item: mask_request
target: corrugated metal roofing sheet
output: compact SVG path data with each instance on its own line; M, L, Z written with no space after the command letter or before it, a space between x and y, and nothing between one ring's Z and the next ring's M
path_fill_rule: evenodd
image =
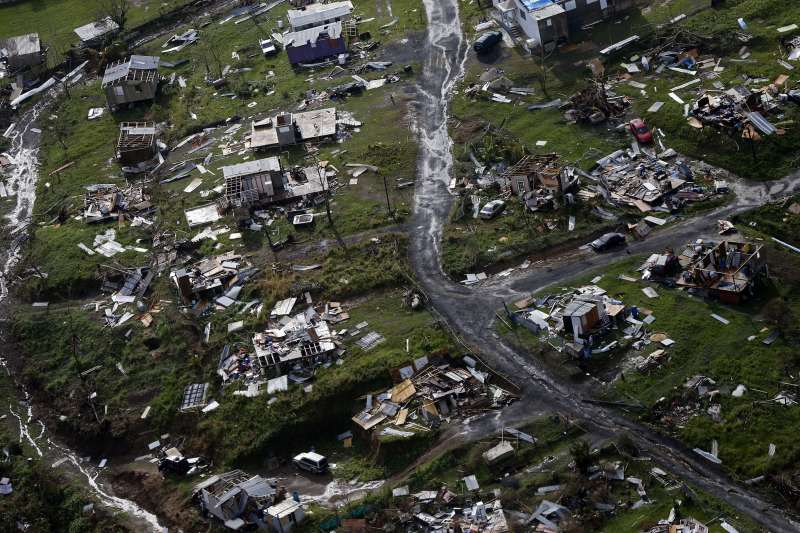
M248 175L263 172L279 172L281 169L279 158L275 157L260 159L243 163L223 167L223 174L226 179L229 178Z
M104 74L102 82L104 86L117 80L126 77L131 70L154 70L158 69L160 58L156 56L152 56L132 55L127 61L113 64L107 68Z
M297 10L293 9L288 10L287 17L291 28L295 28L305 26L309 24L318 24L328 20L345 17L353 11L353 4L349 1L343 1L324 4L311 4L302 9Z
M37 33L30 33L28 34L12 37L0 41L0 57L11 57L22 56L37 53L41 51L41 47L39 37Z
M99 21L95 21L75 29L74 31L82 41L89 41L119 29L119 25L109 17L107 17Z
M297 46L304 46L309 42L316 43L322 34L326 34L330 39L337 39L341 36L342 30L342 25L340 21L295 32L288 33L284 35L284 44L286 47Z

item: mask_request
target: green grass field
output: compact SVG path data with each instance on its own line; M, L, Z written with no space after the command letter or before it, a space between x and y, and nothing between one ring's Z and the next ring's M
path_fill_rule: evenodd
M574 518L561 525L567 530L584 530L612 532L641 530L667 517L678 499L683 500L679 512L684 517L693 517L709 525L709 532L720 533L724 531L716 520L722 516L743 532L756 532L760 529L749 520L741 517L725 504L703 493L692 491L694 497L688 498L679 493L667 490L650 475L651 463L637 460L625 451L624 438L619 438L615 448L611 443L604 445L592 455L592 464L602 467L620 461L625 467L625 476L643 479L650 503L636 510L627 507L640 498L629 482L612 482L602 488L586 489L584 480L571 468L571 446L584 436L582 430L557 416L534 419L519 429L537 438L537 445L530 445L506 436L516 450L514 455L495 465L488 465L481 454L500 441L500 433L475 442L461 445L418 467L409 480L411 491L430 490L444 486L458 494L463 494L463 476L475 475L480 486L479 497L499 489L504 511L520 510L529 512L545 499L559 502L572 510ZM612 517L606 517L586 505L587 492L594 501L609 501L619 505ZM561 490L546 495L536 494L539 486L561 485Z
M723 466L742 479L793 468L800 449L794 441L792 428L800 421L800 408L777 406L769 400L788 387L781 382L790 381L800 367L792 337L767 346L760 343L775 326L772 309L781 302L781 313L796 316L800 309L800 260L789 252L770 246L765 251L773 279L770 286L762 288L760 298L741 306L727 306L693 297L681 291L657 286L658 298L648 298L640 291L644 284L628 282L617 278L620 273L636 277L635 269L641 262L641 258L632 259L561 285L578 287L599 274L603 277L597 284L627 305L650 310L656 319L649 330L666 334L676 343L668 349L669 361L648 373L626 372L624 380L615 380L607 392L610 399L626 402L638 401L648 409L645 419L678 436L691 447L708 448L712 439L718 439ZM705 375L715 380L722 394L713 402L722 405L722 421L716 424L705 412L709 400L701 400L699 408L684 424L661 426L673 400L683 405L684 382L695 375ZM656 349L650 345L639 352L630 351L608 355L597 354L592 366L608 375L610 367L619 368L620 361L636 354L647 355ZM498 325L503 333L534 352L539 352L540 340L524 331L512 334L503 325ZM745 398L734 398L729 394L738 384L744 384L749 390ZM766 450L771 442L778 446L774 458L767 457ZM558 364L566 356L545 355L550 364ZM725 326L710 316L713 312L731 321Z
M48 60L50 64L59 64L59 58L72 44L76 44L79 40L73 29L106 16L100 0L20 0L0 7L0 39L32 32L38 32L41 40L50 49ZM187 0L135 0L130 8L127 26L130 28L158 17L172 9L187 3Z

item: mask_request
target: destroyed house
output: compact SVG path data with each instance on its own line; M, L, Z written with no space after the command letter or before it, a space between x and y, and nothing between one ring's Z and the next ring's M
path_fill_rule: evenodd
M710 296L717 298L722 302L734 304L739 303L753 294L755 285L761 277L767 275L767 266L761 254L762 245L748 243L723 241L717 244L712 243L689 245L679 258L684 269L676 281L678 286L705 291Z
M605 308L601 297L599 301L588 298L576 298L565 307L562 313L564 332L568 334L572 334L575 342L586 336L603 324L606 317Z
M120 26L109 17L75 28L74 33L79 37L81 47L90 48L101 46L112 36L119 32Z
M695 173L691 166L683 161L668 162L664 160L670 155L663 153L656 156L642 154L631 157L623 150L619 150L597 161L598 167L593 173L602 188L606 190L608 199L618 201L637 208L646 213L662 206L670 210L674 209L684 202L700 201L709 195L696 189L687 190L687 184L691 184Z
M441 361L429 361L428 357L420 357L411 364L398 370L401 382L381 394L367 396L365 405L351 420L363 433L391 437L409 437L415 434L410 430L421 424L430 427L438 427L444 418L450 419L470 416L475 413L498 408L513 400L513 396L499 386L489 384L491 375L467 364L460 367Z
M294 33L303 30L336 22L341 22L349 20L353 10L353 4L349 1L341 1L323 4L319 3L308 5L300 9L292 9L288 10L287 15L289 26Z
M283 113L252 123L251 140L251 148L256 151L285 146L307 141L322 140L335 136L337 129L337 119L336 108L325 108L316 110L297 113Z
M225 183L225 198L232 205L238 207L247 206L261 202L270 203L283 196L286 191L286 180L282 172L280 160L276 157L270 157L233 165L222 167Z
M293 65L304 63L313 63L328 59L348 52L343 32L342 22L334 22L324 25L285 34L283 40L289 61Z
M569 190L577 182L571 178L567 167L562 165L557 154L550 154L542 156L526 156L504 172L502 177L506 180L513 194L521 197L528 193L540 190L550 194L560 196Z
M37 33L27 34L0 40L0 62L4 62L11 73L29 69L45 62L45 53Z
M327 322L322 321L314 309L310 307L305 311L290 318L287 313L283 318L264 332L255 334L253 338L253 344L257 363L265 375L276 377L292 372L293 381L301 382L306 370L329 361L331 356L337 349Z
M242 285L258 270L243 262L242 257L231 251L217 256L204 258L190 267L176 270L171 273L171 277L177 288L183 303L188 304L196 303L199 312L203 311L202 305L204 301L208 306L208 300L216 294L230 290L234 287Z
M120 124L120 132L118 140L116 154L118 160L121 164L131 166L148 161L157 155L157 144L156 139L157 131L154 123L142 122L125 122Z
M155 98L159 82L158 69L160 58L151 56L132 55L128 60L112 63L106 68L101 85L105 92L109 108L113 109L121 105L142 101L151 100Z
M250 476L239 470L234 470L229 472L212 476L196 485L193 490L193 496L203 511L221 521L227 528L235 530L254 526L266 529L266 524L263 518L267 509L274 504L279 495L272 482L258 475Z

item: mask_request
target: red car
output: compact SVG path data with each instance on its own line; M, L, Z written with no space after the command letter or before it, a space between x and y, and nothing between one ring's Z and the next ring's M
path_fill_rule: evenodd
M629 128L632 133L639 143L648 144L652 142L653 138L652 134L642 119L637 118L629 121Z

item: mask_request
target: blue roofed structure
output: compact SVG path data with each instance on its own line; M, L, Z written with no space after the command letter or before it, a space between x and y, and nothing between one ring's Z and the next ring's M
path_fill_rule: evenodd
M553 0L520 0L521 4L530 11L538 10L543 8L554 4Z

